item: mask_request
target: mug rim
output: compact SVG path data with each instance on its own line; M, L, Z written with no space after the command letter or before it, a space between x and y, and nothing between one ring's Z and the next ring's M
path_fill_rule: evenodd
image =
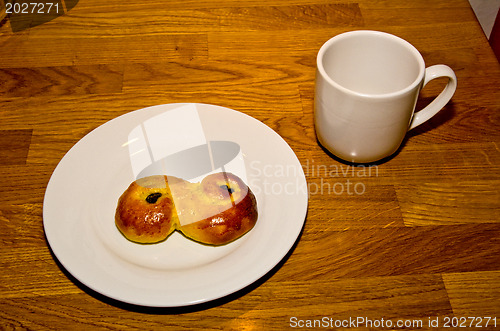
M423 81L425 72L425 62L420 52L410 43L404 39L392 34L386 32L371 30L353 30L336 35L325 42L321 47L317 55L317 69L321 75L327 82L343 92L365 98L388 98L403 95L415 89ZM376 94L377 93L363 93L352 90L341 85L332 79L326 72L322 63L325 51L330 48L332 44L342 39L351 37L353 35L376 35L395 40L411 51L415 56L416 60L418 61L419 71L415 80L410 84L404 88L393 92Z

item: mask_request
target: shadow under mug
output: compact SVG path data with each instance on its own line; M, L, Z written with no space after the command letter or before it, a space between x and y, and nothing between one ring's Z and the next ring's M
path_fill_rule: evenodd
M423 58L416 48L403 39L384 32L360 30L343 33L332 38L325 43L318 52L315 88L314 116L316 132L320 144L336 156L347 161L355 163L371 163L389 156L397 151L408 131L425 122L439 112L453 96L457 85L457 79L452 69L445 65L436 65L426 68ZM445 77L449 79L443 91L428 105L422 110L414 112L420 90L430 81L439 77Z

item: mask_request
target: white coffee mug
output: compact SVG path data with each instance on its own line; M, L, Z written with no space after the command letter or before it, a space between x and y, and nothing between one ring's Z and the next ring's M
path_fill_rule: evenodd
M423 58L416 48L403 39L384 32L359 30L344 33L331 38L320 48L317 58L317 66L315 88L315 123L316 133L320 144L336 156L347 161L357 163L371 163L387 157L395 153L401 144L407 132L431 118L441 110L453 96L457 85L457 79L452 69L445 65L436 65L426 68ZM420 90L431 80L439 77L449 77L448 83L445 88L430 104L420 111L414 112Z

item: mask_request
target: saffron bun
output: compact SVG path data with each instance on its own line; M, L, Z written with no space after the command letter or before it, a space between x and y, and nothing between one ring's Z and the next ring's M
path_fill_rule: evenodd
M256 199L249 187L238 177L230 173L222 172L206 176L200 183L192 183L173 176L153 176L142 178L132 183L119 199L115 217L116 226L127 239L140 243L155 243L165 240L173 232L177 230L189 239L208 245L223 245L238 239L253 228L256 223L258 216Z
M121 196L118 201L115 216L115 223L117 227L126 238L132 241L140 243L153 243L161 241L168 237L177 227L175 221L172 217L174 210L173 202L166 176L150 176L134 181Z
M238 177L230 173L217 173L205 177L199 185L193 184L190 192L178 199L176 192L177 185L173 186L175 208L179 217L180 230L186 237L205 244L220 245L228 243L239 238L252 229L257 220L258 216L256 199L248 186Z

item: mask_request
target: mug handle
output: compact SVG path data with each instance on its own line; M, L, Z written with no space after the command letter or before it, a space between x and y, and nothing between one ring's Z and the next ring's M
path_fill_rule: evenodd
M422 88L431 80L441 77L448 77L449 81L444 89L431 103L421 110L415 113L411 122L408 130L410 130L425 122L437 114L449 101L455 93L457 85L457 79L453 70L449 67L445 65L434 65L425 69L425 76Z

